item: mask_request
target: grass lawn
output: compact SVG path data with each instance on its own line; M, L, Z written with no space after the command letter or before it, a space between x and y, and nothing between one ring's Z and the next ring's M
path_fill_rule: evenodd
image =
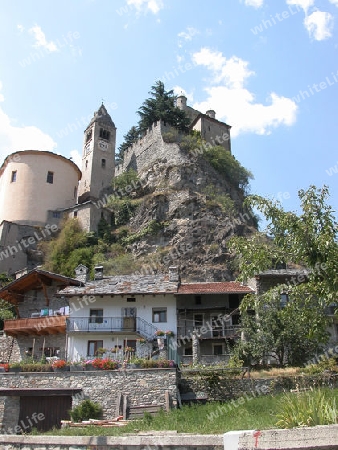
M97 435L121 435L127 433L137 433L138 431L163 430L176 430L180 433L215 434L221 434L231 430L252 429L263 429L276 428L276 423L278 420L277 414L281 412L280 399L285 394L280 394L275 396L270 395L253 398L249 396L244 397L240 400L224 403L215 402L204 405L197 405L185 406L180 409L173 410L169 413L161 412L153 416L146 414L143 419L133 421L125 427L114 427L110 428L91 426L83 428L66 428L59 430L54 430L44 434L59 435L88 435L92 436ZM338 389L331 390L327 389L328 395L335 398L338 406ZM296 396L300 394L288 394Z

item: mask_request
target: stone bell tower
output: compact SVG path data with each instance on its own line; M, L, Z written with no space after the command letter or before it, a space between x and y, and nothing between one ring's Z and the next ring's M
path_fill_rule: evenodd
M100 199L103 195L103 191L111 186L111 182L114 175L115 165L116 127L102 102L102 104L99 109L95 113L84 133L84 137L82 161L82 178L79 186L78 199L78 203L82 203L88 200Z

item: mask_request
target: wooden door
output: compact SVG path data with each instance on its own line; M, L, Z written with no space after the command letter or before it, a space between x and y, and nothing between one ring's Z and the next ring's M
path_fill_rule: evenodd
M59 396L24 396L20 397L20 412L18 425L22 428L24 432L29 432L32 428L36 428L40 431L46 431L50 430L54 427L59 428L61 427L61 420L69 420L69 415L68 411L72 408L72 397L69 395L61 395Z

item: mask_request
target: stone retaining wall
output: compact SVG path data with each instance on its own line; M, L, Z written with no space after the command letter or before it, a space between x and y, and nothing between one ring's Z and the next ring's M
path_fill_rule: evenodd
M41 373L1 373L0 378L0 388L23 389L82 389L81 393L73 396L72 401L73 406L88 398L98 403L103 407L103 419L110 419L117 416L119 411L118 399L120 395L126 395L130 406L153 405L166 407L165 392L168 390L172 408L177 406L177 390L176 369L136 369L134 370L124 370L81 372L63 372L55 373L51 372ZM11 428L18 423L19 405L19 396L7 397L1 396L0 401L0 429L5 430Z
M181 394L195 394L197 398L203 393L203 398L207 397L209 401L225 401L240 397L246 394L254 396L265 394L277 393L293 389L320 386L338 387L338 376L327 374L314 376L277 377L273 378L261 379L247 378L248 374L242 379L231 377L227 371L217 370L201 370L199 371L184 371L180 373L180 378L178 381L179 390Z

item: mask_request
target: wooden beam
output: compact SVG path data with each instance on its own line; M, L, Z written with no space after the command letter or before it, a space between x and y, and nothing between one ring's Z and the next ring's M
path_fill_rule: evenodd
M46 301L46 306L49 306L49 299L47 289L46 284L43 283L42 285L43 291Z

